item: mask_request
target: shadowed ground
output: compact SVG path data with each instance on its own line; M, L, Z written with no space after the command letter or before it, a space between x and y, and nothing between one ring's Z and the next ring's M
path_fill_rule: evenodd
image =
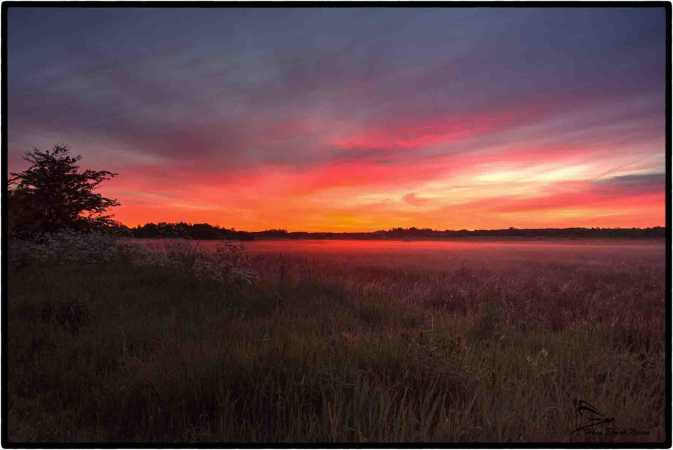
M261 276L253 285L204 281L169 267L135 266L120 258L101 264L28 267L9 272L8 435L11 441L106 441L385 442L450 441L508 442L661 441L664 437L664 243L629 244L457 247L448 250L414 247L292 252L293 242L270 248L248 246L252 265ZM602 416L615 421L573 433L589 419L578 415L574 400L588 401Z

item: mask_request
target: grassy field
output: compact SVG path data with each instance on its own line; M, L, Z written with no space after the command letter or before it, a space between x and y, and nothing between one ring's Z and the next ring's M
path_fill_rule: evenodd
M169 267L134 265L122 258L99 264L36 265L10 270L8 317L8 424L10 441L64 442L136 441L339 442L575 442L662 441L664 437L664 324L665 274L664 243L650 245L594 246L460 249L450 252L423 251L302 253L253 252L251 262L260 278L250 285L203 280ZM586 401L614 422L574 431L590 419L577 413L576 400Z

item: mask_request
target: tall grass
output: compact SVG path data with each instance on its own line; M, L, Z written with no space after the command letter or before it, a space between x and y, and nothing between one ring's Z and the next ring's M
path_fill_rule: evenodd
M313 259L260 255L245 259L255 278L203 277L176 264L142 264L127 253L98 263L32 264L12 268L9 277L8 375L9 439L14 442L386 442L589 442L660 441L664 439L664 259L624 257L591 264L552 256L525 267L505 259L486 262L466 256L454 264L436 267L397 264L387 256L347 264L339 257ZM591 433L579 431L574 400L585 400L616 421Z

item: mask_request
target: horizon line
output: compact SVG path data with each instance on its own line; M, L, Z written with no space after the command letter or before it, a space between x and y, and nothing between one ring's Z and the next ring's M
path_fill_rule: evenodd
M159 222L148 222L131 226L118 222L119 225L130 229L142 227L151 224L158 225L162 224L171 225L185 224L190 226L199 225L207 225L211 227L226 230L243 233L255 233L274 232L297 233L309 233L316 234L320 233L343 234L370 234L383 232L400 231L451 232L483 232L506 231L537 231L560 230L647 230L663 228L667 229L667 224L642 227L630 226L632 227L605 227L585 226L563 227L520 227L512 226L504 228L479 228L445 229L423 228L416 226L404 227L398 226L385 229L379 229L366 231L356 230L345 231L325 230L318 231L298 230L291 230L278 227L274 227L257 230L247 230L204 222L193 222L181 221L175 222L161 221Z

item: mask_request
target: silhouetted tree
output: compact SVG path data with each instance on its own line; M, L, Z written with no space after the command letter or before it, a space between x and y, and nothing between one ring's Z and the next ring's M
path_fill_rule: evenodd
M72 156L67 147L57 145L51 150L43 151L36 149L26 154L23 158L31 164L29 168L19 173L11 173L9 181L9 212L11 233L21 235L29 235L41 232L51 232L63 229L86 230L97 229L114 224L110 216L105 214L108 208L120 205L117 200L104 197L95 191L99 184L117 175L108 171L85 170L81 172L77 163L82 156Z

